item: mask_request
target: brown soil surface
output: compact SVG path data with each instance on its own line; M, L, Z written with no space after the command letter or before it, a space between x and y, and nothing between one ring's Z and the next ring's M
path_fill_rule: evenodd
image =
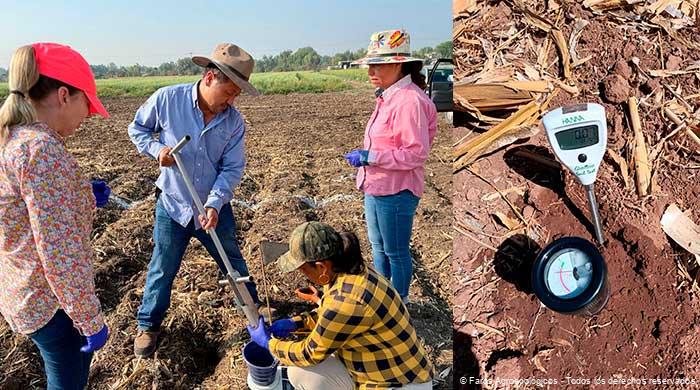
M635 193L633 170L626 186L619 169L608 156L603 161L595 187L607 243L600 247L608 268L611 297L604 311L593 317L561 315L541 306L531 289L530 270L538 252L557 237L578 236L595 242L585 192L570 172L554 170L517 156L517 151L526 149L553 158L543 130L537 136L484 157L470 167L487 181L464 169L454 176L454 214L457 224L467 225L466 234L456 233L454 243L454 286L455 388L492 388L504 385L476 384L476 379L553 379L564 385L575 384L575 377L587 380L643 378L700 378L697 348L700 301L678 269L686 267L694 278L698 264L663 233L659 221L668 204L676 203L700 224L700 184L697 170L700 154L691 152L693 145L682 135L669 141L656 162L652 196L641 199ZM603 104L608 116L608 148L628 158L633 135L628 123L626 102L628 95L641 99L640 113L647 144L653 147L674 127L661 118L655 96L661 87L659 78L642 83L629 59L637 55L643 69L684 66L700 59L700 52L689 50L662 32L626 27L606 13L596 16L575 3L564 4L562 31L568 40L576 17L588 20L577 48L580 57L592 55L592 59L574 70L574 78L581 93L577 98L562 91L550 104L550 109L571 103L592 102ZM489 6L491 12L485 12L474 31L496 47L509 37L504 32L525 29L522 14L503 3ZM493 215L497 210L518 221L517 215L493 188L501 190L526 221L529 228L511 231L497 222ZM700 93L700 77L690 74L663 79L686 96ZM551 49L548 73L558 74L558 55ZM532 64L537 63L532 50L521 54L518 58ZM457 62L478 64L479 56L457 58ZM468 133L468 128L454 128L455 141ZM530 36L535 44L541 44L547 35L534 33ZM542 2L530 1L530 8L544 14ZM680 34L697 37L699 28L687 28ZM700 104L696 98L689 102L697 108ZM660 42L664 61L656 45ZM644 387L640 382L631 387Z
M135 329L135 316L143 291L147 266L151 255L154 200L154 182L159 172L155 162L138 155L125 130L144 98L107 99L106 104L111 120L89 120L67 144L89 176L107 180L114 194L134 204L131 209L122 210L112 205L98 211L94 234L96 285L112 334L107 346L96 354L91 371L90 388L151 389L245 388L246 368L241 356L241 348L248 339L245 317L236 310L230 289L217 287L217 266L197 241L192 240L173 288L172 304L165 321L157 357L138 362L132 352ZM362 196L354 187L354 171L343 159L342 154L361 145L364 127L374 105L371 91L364 89L351 92L241 98L237 104L249 124L246 140L248 168L236 193L235 213L242 251L264 297L263 279L259 243L262 239L285 240L293 228L303 221L319 220L356 232L360 238L366 260L371 259L363 214ZM449 191L451 184L449 163L451 126L441 122L438 136L426 168L426 191L417 212L412 243L416 273L410 292L413 303L409 305L413 323L424 342L438 374L452 364L452 347L450 334L451 292L448 285L452 247ZM0 321L0 388L40 388L45 386L41 360L35 347L27 338L10 332L4 321ZM283 278L272 264L264 267L271 286L270 301L283 315L306 308L292 293L295 288L306 284L299 275ZM439 388L451 388L451 375L444 375Z

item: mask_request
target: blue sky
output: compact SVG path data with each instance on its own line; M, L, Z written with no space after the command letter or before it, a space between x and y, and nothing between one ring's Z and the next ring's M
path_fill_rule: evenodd
M412 50L435 45L451 38L451 0L396 0L294 1L290 0L268 1L96 1L30 1L0 0L4 20L0 24L0 67L7 68L14 49L24 44L40 41L48 41L68 44L83 54L89 63L127 65L136 63L152 66L192 54L210 54L215 45L221 42L236 43L257 57L277 54L283 50L311 46L320 53L329 55L350 49L354 50L367 46L371 32L401 27L406 28L411 36Z

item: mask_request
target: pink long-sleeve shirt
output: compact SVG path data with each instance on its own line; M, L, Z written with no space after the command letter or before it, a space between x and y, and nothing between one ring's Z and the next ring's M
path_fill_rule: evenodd
M376 99L376 106L365 130L364 148L369 151L369 165L360 168L357 177L357 187L367 194L375 196L392 195L407 189L420 198L424 191L424 167L437 130L437 114L435 105L421 89L411 81L410 74L401 79L385 90L381 96Z
M95 202L88 180L81 174L77 162L67 150L61 137L45 124L37 123L29 126L17 126L11 129L9 139L5 145L0 146L0 312L13 331L28 334L40 329L49 322L58 309L63 309L83 335L92 335L100 331L104 324L100 303L95 294L93 275L93 252L90 241Z

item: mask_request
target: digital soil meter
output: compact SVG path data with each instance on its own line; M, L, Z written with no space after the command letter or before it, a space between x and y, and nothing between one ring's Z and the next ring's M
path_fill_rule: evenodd
M577 237L564 237L553 242L540 253L535 261L532 273L533 289L539 300L547 307L555 311L568 314L594 315L602 310L610 296L607 280L607 269L602 256L594 244L584 239Z
M542 120L548 140L558 160L572 172L585 188L588 198L597 240L601 245L604 241L598 207L595 199L594 184L598 170L607 146L607 125L605 111L601 105L593 103L585 103L561 107L550 111L543 116Z

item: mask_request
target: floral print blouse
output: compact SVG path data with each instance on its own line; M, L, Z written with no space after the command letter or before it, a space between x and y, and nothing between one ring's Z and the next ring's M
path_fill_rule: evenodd
M90 239L95 208L95 200L87 178L82 175L76 161L66 148L60 135L42 122L26 126L13 126L6 144L0 146L0 313L15 332L30 334L45 326L60 308L73 320L75 327L84 335L92 335L100 331L104 324L100 303L95 293L93 269L93 252Z

